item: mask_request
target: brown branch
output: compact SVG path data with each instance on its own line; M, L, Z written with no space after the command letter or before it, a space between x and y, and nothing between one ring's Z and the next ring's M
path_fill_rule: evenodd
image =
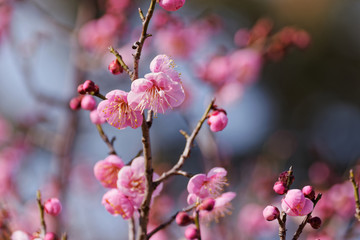
M131 77L133 74L133 73L126 64L123 60L122 56L111 46L110 45L109 50L112 54L114 54L121 66L127 74Z
M293 240L297 240L302 232L310 217L312 212L311 212L308 214L307 215L299 226L292 239ZM322 195L323 194L319 193L316 198L313 202L314 204L314 209L316 205L319 200L321 199Z
M135 224L135 220L134 217L131 217L128 222L129 230L129 240L135 240L136 232Z
M67 240L68 239L67 234L66 232L62 234L61 239L62 240Z
M194 175L187 172L180 170L177 171L173 174L177 175L181 175L184 176L188 178L190 178Z
M39 234L41 238L44 238L46 233L46 225L44 215L44 207L42 203L41 197L41 193L39 189L37 192L37 202L40 214L40 219L41 225L40 232Z
M180 170L184 163L187 158L189 158L193 144L193 143L203 124L207 118L208 114L213 106L215 101L215 99L213 99L210 104L209 104L202 117L197 124L192 133L190 136L186 137L186 142L184 150L178 161L173 167L173 168L166 172L161 175L154 183L157 185L159 184L166 179L173 175L177 175L175 174ZM185 136L187 135L182 134Z
M177 215L180 211L178 211L173 215L165 222L161 224L150 232L150 233L147 234L147 239L149 239L157 232L163 229L169 225L175 220ZM181 210L183 212L188 212L195 208L197 206L193 205L190 205L192 206L188 206L188 207Z
M360 220L360 208L359 191L359 185L355 180L354 176L353 169L350 169L349 176L350 174L349 179L353 186L354 192L355 201L356 207L356 211L355 216L359 222Z
M147 32L150 20L152 16L155 9L156 1L157 0L151 0L150 7L149 5L148 11L144 20L143 19L141 16L142 15L143 17L143 14L140 14L140 18L142 19L142 23L143 27L142 28L142 32L140 38L139 38L135 54L134 55L134 69L133 74L131 77L132 81L138 79L139 63L140 58L143 46L146 39L147 38L151 36ZM141 12L141 11L142 10L138 11Z
M139 231L138 240L147 240L147 226L149 219L150 206L152 194L155 188L153 181L153 173L152 162L151 147L150 142L149 127L146 121L143 121L142 126L142 140L145 165L145 189L144 198L140 208ZM143 114L143 118L145 119L145 114Z
M110 151L109 154L113 154L117 155L117 154L113 146L113 145L112 141L109 140L107 136L104 132L100 124L96 124L96 127L99 133L99 134L108 147Z
M286 240L286 216L287 216L285 212L281 212L281 215L277 218L279 225L279 234L280 240Z

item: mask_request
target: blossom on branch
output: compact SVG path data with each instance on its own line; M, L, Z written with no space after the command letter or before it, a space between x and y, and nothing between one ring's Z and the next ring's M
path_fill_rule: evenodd
M287 192L287 193L284 199L282 199L282 207L286 214L290 216L304 216L312 212L314 206L313 202L309 199L305 197L301 190L297 189L292 189Z
M123 129L129 126L134 129L139 127L142 123L143 119L142 115L140 111L135 110L129 106L128 101L128 93L121 90L114 90L106 94L107 100L100 102L97 108L98 114L99 112L100 117L105 118L108 123L113 126L119 129Z
M118 173L120 169L124 166L124 164L121 158L120 158L116 155L112 154L107 157L103 160L97 162L94 167L94 173L95 177L99 180L104 187L109 188L116 188L117 186Z

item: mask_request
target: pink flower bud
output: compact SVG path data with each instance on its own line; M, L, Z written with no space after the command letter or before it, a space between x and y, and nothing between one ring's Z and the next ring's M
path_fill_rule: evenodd
M189 226L185 231L185 235L186 239L190 239L190 240L199 238L199 233L198 229L194 226Z
M95 84L94 82L90 80L86 80L83 84L83 90L86 92L93 92L95 89Z
M293 34L292 41L294 45L301 49L303 49L307 48L310 44L311 40L310 36L306 31L302 30L301 30L299 31L298 31Z
M175 220L178 225L181 226L186 226L193 222L192 218L185 212L179 212L177 215Z
M56 234L52 232L47 232L44 238L44 240L58 240L58 238Z
M263 211L263 215L264 217L267 221L271 221L277 219L279 217L280 213L279 209L276 207L270 205L266 207Z
M228 119L225 111L221 110L214 110L210 115L208 119L208 123L211 131L216 132L223 130L226 126L228 122Z
M179 9L184 5L185 1L186 0L159 0L159 5L164 9L168 11L175 11Z
M84 108L82 109L91 111L95 109L96 107L96 101L93 96L89 95L87 95L83 97L81 101L81 108Z
M81 102L82 96L80 97L75 97L70 100L69 105L72 110L79 110L81 107Z
M302 191L305 196L306 197L312 200L315 199L315 190L314 192L313 187L308 185L308 186L303 187Z
M206 199L200 204L199 209L200 210L204 210L209 211L213 210L215 204L215 200L212 198L208 198Z
M108 69L111 73L115 75L120 74L123 72L123 69L118 60L116 60L118 59L114 60L109 64Z
M322 221L321 220L319 217L313 217L309 219L308 218L308 223L310 224L312 228L317 229L319 229L321 226Z
M277 194L282 195L286 193L288 189L287 188L281 181L277 181L277 183L276 181L273 187L273 189Z
M83 87L83 84L80 84L77 89L77 92L82 95L86 94L86 92Z
M62 207L61 202L56 198L51 198L45 202L44 205L45 212L51 215L56 216L61 213Z

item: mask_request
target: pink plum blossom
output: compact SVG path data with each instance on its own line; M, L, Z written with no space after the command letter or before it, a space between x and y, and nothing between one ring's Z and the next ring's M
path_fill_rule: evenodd
M232 78L236 81L240 82L246 85L250 84L257 80L259 74L262 67L262 62L263 62L261 54L258 50L248 48L244 49L238 50L234 52L229 56L231 65L230 63L229 69L232 73Z
M134 212L134 208L133 203L129 198L120 191L117 189L112 189L107 192L104 195L102 199L102 203L105 207L107 211L111 214L115 216L120 215L125 219L128 219L133 216Z
M142 112L146 109L152 110L156 113L164 113L167 109L179 106L183 102L185 98L184 90L181 83L173 81L169 76L162 72L156 73L150 73L145 75L145 78L141 78L133 81L131 86L131 90L128 95L128 100L129 104L133 109L138 110Z
M187 227L184 234L186 239L192 240L194 239L198 239L200 236L199 230L197 229L195 225L189 225L191 226Z
M221 131L226 127L228 122L228 118L226 112L224 111L218 110L214 110L210 115L207 122L209 124L210 128L211 131L216 132Z
M134 159L130 166L125 166L119 171L118 176L117 187L123 194L127 196L133 200L136 207L139 207L143 199L145 191L145 174L144 157L141 156ZM157 196L161 192L162 188L162 183L153 191L153 197ZM153 173L153 178L156 179L159 177L156 173Z
M185 1L186 0L159 0L159 5L164 9L168 11L175 11L179 9L184 5Z
M50 215L55 216L59 215L62 209L62 206L60 200L56 198L49 198L44 204L44 208L45 212L49 214Z
M227 171L223 168L219 167L215 167L209 171L207 175L203 174L197 174L190 179L188 183L187 189L189 193L188 202L189 204L193 204L197 197L201 199L204 199L208 197L218 197L223 189L223 186L227 184L226 179Z
M304 216L310 213L313 209L313 203L310 199L306 198L305 197L301 190L297 189L292 189L287 192L286 196L282 200L282 204L281 204L284 211L284 212L290 216Z
M91 111L89 115L90 117L91 122L94 124L102 124L106 122L106 119L100 116L96 108L95 110Z
M114 90L106 94L107 99L100 102L97 108L100 117L105 118L108 123L113 126L119 129L123 129L129 126L132 128L136 128L142 125L143 118L141 112L133 109L129 106L128 101L128 93L121 90Z
M162 72L169 76L173 81L178 82L180 83L181 81L180 77L180 73L175 70L175 64L173 60L169 57L166 55L159 55L155 57L150 64L150 68L151 72L156 73Z
M104 160L98 161L94 167L94 172L95 176L101 183L104 187L109 188L116 188L117 186L118 173L120 169L124 166L124 164L121 158L116 155L112 154L105 158Z

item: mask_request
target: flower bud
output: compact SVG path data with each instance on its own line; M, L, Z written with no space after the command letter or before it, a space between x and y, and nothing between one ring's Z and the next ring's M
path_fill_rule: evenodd
M305 49L306 48L310 45L311 39L310 35L305 31L303 30L299 30L301 31L298 31L293 34L292 41L295 46L301 49Z
M312 186L308 185L308 186L303 187L302 191L305 197L306 197L312 200L315 199L315 191L314 191Z
M94 92L95 88L95 84L94 82L90 80L86 80L83 84L83 88L85 92L89 93L90 92Z
M228 118L225 111L223 110L214 110L210 115L208 119L208 123L210 127L210 130L214 132L222 131L226 126L228 122Z
M44 240L58 240L58 238L56 234L52 232L47 232L44 238Z
M190 239L190 240L199 238L200 236L199 237L199 232L197 228L194 226L189 226L185 231L185 235L186 239Z
M277 219L279 217L280 213L279 209L276 207L270 205L266 207L263 211L263 215L264 217L267 221L271 221Z
M199 209L200 210L204 210L209 211L213 210L215 204L215 200L212 198L208 198L206 199L200 204Z
M61 213L62 207L61 202L56 198L51 198L45 202L44 206L45 212L49 214L50 215L56 216Z
M79 110L81 107L81 102L82 96L80 97L75 97L70 100L69 105L72 110Z
M287 188L281 181L277 181L277 183L276 181L273 187L273 189L277 194L282 195L286 193L288 189Z
M81 101L81 108L84 108L82 109L91 111L95 109L96 107L96 101L93 96L89 95L87 95L83 97Z
M85 95L86 93L86 92L83 87L83 84L80 84L77 89L77 92L82 95Z
M118 59L114 60L109 64L108 69L112 74L117 75L122 73L123 71L123 69L118 60L116 60Z
M322 221L321 220L319 217L313 217L309 219L308 218L308 223L310 224L312 228L317 229L319 229L321 226Z
M175 220L178 225L181 226L186 226L193 222L193 219L185 212L179 212L177 215Z
M159 0L159 5L164 9L168 11L175 11L179 9L184 5L185 1L186 0Z

